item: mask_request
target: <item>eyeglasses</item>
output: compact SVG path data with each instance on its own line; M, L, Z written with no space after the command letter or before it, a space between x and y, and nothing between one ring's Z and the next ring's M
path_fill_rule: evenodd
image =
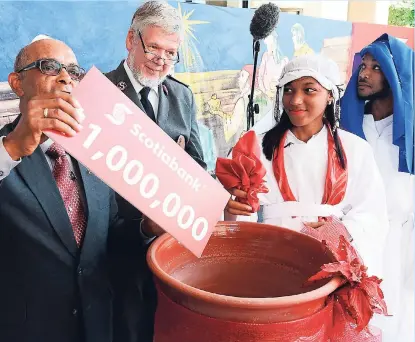
M155 58L163 60L164 63L168 65L173 65L177 64L180 60L179 56L179 52L172 52L166 51L166 53L170 55L169 56L165 58L156 53L157 49L159 48L146 46L144 42L140 31L138 31L138 34L140 38L144 52L149 60L153 60Z
M39 59L32 63L31 63L17 71L18 73L36 68L40 70L43 74L51 76L55 76L59 75L63 68L67 71L72 80L77 81L81 81L85 74L86 73L84 69L75 64L64 65L57 61L53 59Z

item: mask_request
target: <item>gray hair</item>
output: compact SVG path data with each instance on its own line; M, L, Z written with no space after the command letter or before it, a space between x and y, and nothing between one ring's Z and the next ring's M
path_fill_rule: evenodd
M14 66L14 72L16 72L23 68L28 62L29 57L28 55L27 46L25 46L19 51L15 59Z
M134 14L130 28L132 31L143 33L146 28L152 26L160 27L170 34L174 33L178 33L181 41L183 37L183 30L181 18L178 10L167 3L167 2L159 0L151 0L146 2L138 8Z

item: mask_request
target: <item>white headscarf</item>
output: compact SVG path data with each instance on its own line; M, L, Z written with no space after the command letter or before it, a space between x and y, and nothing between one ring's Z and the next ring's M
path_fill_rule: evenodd
M340 84L340 73L337 64L332 60L320 54L315 54L313 55L306 55L297 57L293 59L287 64L285 66L280 77L277 89L276 104L274 112L278 118L282 114L283 108L282 102L283 94L283 89L286 84L303 77L312 77L323 87L329 91L331 91L335 104L340 100L340 92L339 88Z

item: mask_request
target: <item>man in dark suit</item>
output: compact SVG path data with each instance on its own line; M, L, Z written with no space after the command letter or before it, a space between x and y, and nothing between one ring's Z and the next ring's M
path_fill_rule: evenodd
M21 114L15 122L4 127L0 131L0 342L113 342L112 321L113 317L112 289L109 277L109 260L113 260L112 255L124 249L123 236L130 240L129 233L117 217L117 206L113 191L75 160L65 153L61 147L46 137L42 132L54 130L71 137L81 130L82 112L79 104L71 95L72 90L83 76L84 72L78 65L73 51L61 41L44 39L32 43L21 50L16 59L14 72L9 75L9 85L19 97ZM141 245L134 248L143 250Z

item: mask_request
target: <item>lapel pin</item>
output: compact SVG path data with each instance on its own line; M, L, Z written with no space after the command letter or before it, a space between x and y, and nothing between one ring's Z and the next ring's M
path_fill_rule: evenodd
M163 84L162 83L162 88L165 95L168 96L168 91L167 87Z
M122 91L124 91L127 87L127 86L126 82L122 81L120 81L117 85L118 88Z

